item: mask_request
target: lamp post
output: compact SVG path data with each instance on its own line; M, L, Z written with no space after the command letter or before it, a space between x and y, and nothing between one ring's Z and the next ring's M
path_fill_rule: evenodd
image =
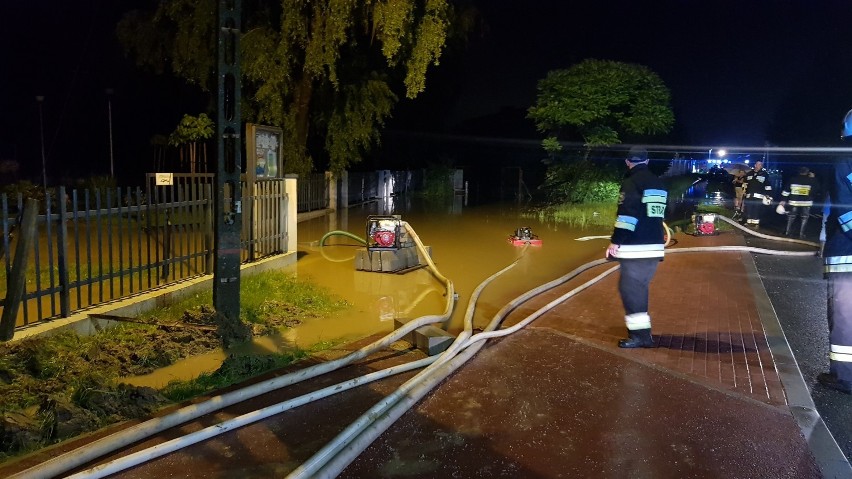
M44 141L43 120L43 110L42 106L45 97L40 95L35 97L38 103L39 109L40 131L41 151L43 186L47 190L46 165L45 145Z
M114 179L114 166L113 143L112 123L111 104L111 100L113 92L113 89L107 87L106 92L108 103L108 117L109 139L110 170L110 177Z
M712 154L714 150L716 150L716 154L719 158L723 158L727 153L728 152L724 149L720 149L710 148L708 152L708 165L712 160Z

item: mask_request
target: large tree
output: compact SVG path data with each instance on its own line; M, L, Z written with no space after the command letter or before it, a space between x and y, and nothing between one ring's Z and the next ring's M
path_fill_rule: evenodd
M588 59L567 69L550 71L545 78L539 81L537 101L528 111L528 117L534 121L539 131L549 136L542 143L548 151L559 151L559 139L581 139L587 148L621 143L623 135L650 135L669 132L674 122L668 89L656 73L641 65L612 61Z
M360 161L363 155L378 139L379 130L401 94L412 99L424 90L428 65L438 64L453 19L461 20L456 25L470 25L470 9L460 13L446 0L247 0L243 2L244 21L241 45L243 80L243 118L284 128L284 168L286 172L305 173L317 166L340 170ZM207 91L215 90L215 34L217 0L161 0L155 12L132 11L125 15L117 29L120 40L139 65L163 72L168 70Z

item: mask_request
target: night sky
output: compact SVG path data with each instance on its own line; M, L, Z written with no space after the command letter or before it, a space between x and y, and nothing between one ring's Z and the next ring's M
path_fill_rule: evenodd
M831 145L838 136L840 118L852 105L852 3L847 0L774 0L704 1L682 0L617 0L592 2L540 0L477 0L486 28L476 32L465 49L449 51L427 83L427 93L409 105L402 105L389 125L395 129L452 131L478 117L508 112L518 121L517 136L502 130L500 136L528 137L533 130L522 114L535 100L536 82L553 69L566 68L589 57L643 64L658 73L671 90L676 126L669 139L674 144L761 146L767 141L777 145ZM115 24L125 10L155 2L140 0L116 2L109 0L34 0L27 2L4 2L0 8L3 72L0 78L0 160L14 159L22 164L22 175L40 180L39 110L35 95L44 95L43 112L48 175L55 179L109 173L109 131L106 88L115 89L112 98L114 154L117 171L130 173L138 163L151 164L146 146L153 133L169 133L184 113L199 114L205 103L194 91L178 82L141 73L123 56L114 34Z

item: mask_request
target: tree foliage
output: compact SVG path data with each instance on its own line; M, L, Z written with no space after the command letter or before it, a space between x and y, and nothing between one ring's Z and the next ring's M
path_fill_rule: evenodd
M573 204L594 203L609 203L617 201L623 173L611 163L596 164L587 158L583 158L572 161L557 162L548 166L544 184L540 188L545 193L548 203L555 204L569 203Z
M197 170L206 171L207 161L206 141L214 136L215 130L215 124L206 114L202 113L196 117L189 115L184 115L176 128L171 134L168 139L169 145L180 147L180 155L182 164L186 159L185 156L186 151L191 173L195 173ZM200 143L202 150L202 157L198 158L198 147Z
M338 171L358 162L378 139L378 132L401 95L412 99L425 89L426 73L429 66L438 64L450 31L451 19L458 19L457 25L469 25L469 11L457 12L447 0L251 0L243 2L244 18L241 50L243 119L278 126L284 130L284 168L286 172L306 173L317 163ZM129 12L119 23L117 33L126 50L139 65L161 72L168 70L207 91L214 91L216 59L215 48L216 0L162 0L155 12Z
M567 69L550 71L538 84L538 94L536 102L528 111L528 117L534 121L539 131L549 135L542 144L547 151L559 151L559 137L580 137L587 147L611 145L621 143L622 135L649 135L669 132L675 120L670 105L670 92L656 73L641 65L602 60L588 59Z

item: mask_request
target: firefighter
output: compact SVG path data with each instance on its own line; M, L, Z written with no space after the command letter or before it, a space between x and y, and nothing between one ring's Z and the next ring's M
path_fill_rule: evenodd
M831 204L829 217L826 221L826 242L824 252L824 270L828 285L827 303L829 334L829 372L819 374L818 381L824 386L848 394L852 394L852 155L848 154L834 162L834 179L830 184L828 193ZM852 109L845 116L841 132L841 138L848 143L852 137Z
M768 173L763 168L763 162L759 160L754 165L753 169L746 173L745 184L745 194L744 205L746 221L746 225L755 228L759 227L763 206L771 202L772 187L771 186Z
M663 222L667 201L667 193L661 180L648 169L648 153L644 148L633 146L625 162L629 170L628 177L622 182L615 225L605 257L618 260L620 264L619 292L625 311L625 321L629 337L618 342L620 348L649 348L654 346L651 330L651 319L648 313L650 283L664 254Z
M808 167L800 167L798 171L798 175L792 178L787 186L782 192L783 200L779 203L782 205L786 204L790 207L788 215L787 224L785 232L785 236L790 236L792 227L797 216L801 219L799 238L803 238L813 202L813 196L817 186L817 181L810 171Z

